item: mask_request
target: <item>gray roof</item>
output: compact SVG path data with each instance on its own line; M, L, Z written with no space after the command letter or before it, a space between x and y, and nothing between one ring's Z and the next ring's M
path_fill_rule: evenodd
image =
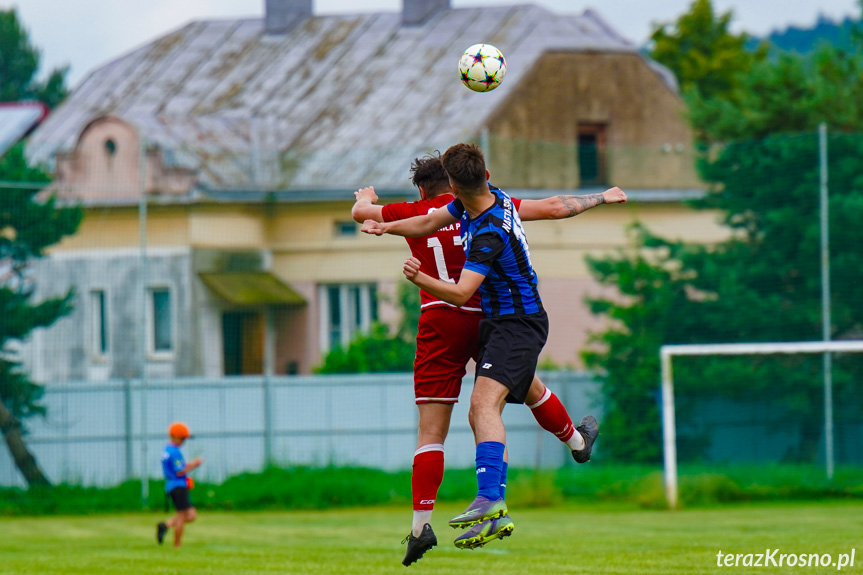
M195 22L94 70L34 133L27 148L31 160L50 163L56 151L72 149L82 129L95 118L114 114L135 126L147 141L166 149L166 162L199 170L201 183L209 188L241 189L350 188L367 185L396 188L409 188L407 168L412 157L476 137L489 116L546 51L638 52L636 47L616 33L590 9L579 15L561 15L533 5L444 9L420 27L402 27L400 12L313 16L284 35L265 35L262 18ZM471 93L458 80L457 61L463 49L480 41L496 45L508 60L507 76L501 88L486 94Z

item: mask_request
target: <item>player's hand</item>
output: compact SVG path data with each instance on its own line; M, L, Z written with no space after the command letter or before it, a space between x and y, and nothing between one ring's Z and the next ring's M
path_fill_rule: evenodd
M378 201L378 197L375 192L373 185L368 187L362 188L354 192L355 198L357 201L362 200L366 200L373 204L374 204Z
M606 203L626 203L627 199L627 195L618 187L614 187L602 192Z
M362 232L367 234L380 236L385 233L384 229L383 224L374 220L369 219L365 220L361 228Z
M194 467L198 467L203 464L204 460L200 457L197 457L192 460L192 464Z
M412 280L417 276L420 270L420 262L416 257L411 256L404 262L403 271L407 279Z

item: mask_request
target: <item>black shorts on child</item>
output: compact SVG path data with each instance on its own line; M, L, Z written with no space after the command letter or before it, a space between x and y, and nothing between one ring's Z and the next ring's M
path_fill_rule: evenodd
M174 506L177 511L184 511L193 507L190 500L189 489L186 487L177 487L172 489L169 494Z

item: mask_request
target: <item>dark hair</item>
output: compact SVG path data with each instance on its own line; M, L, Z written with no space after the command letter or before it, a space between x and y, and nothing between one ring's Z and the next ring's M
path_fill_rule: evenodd
M449 178L446 172L443 168L439 151L435 151L434 153L422 158L417 158L412 162L410 170L412 174L411 180L414 186L418 188L422 187L425 191L427 196L431 198L450 191L450 183Z
M461 143L451 146L443 155L441 161L453 185L461 189L470 190L486 188L486 167L483 152L477 145Z

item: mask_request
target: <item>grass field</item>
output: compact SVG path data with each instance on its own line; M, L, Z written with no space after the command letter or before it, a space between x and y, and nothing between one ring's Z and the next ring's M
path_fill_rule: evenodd
M458 550L451 545L456 532L446 526L446 520L462 508L451 504L439 506L432 521L440 543L408 571L441 574L489 573L503 574L691 574L724 571L740 573L836 573L836 567L717 568L717 552L764 553L766 549L781 549L780 553L832 554L835 559L859 545L863 516L863 502L847 500L822 503L762 504L674 512L641 510L628 505L568 503L553 509L510 509L516 528L512 537L473 551ZM161 515L149 514L101 515L69 517L0 518L0 574L65 574L135 575L142 574L379 574L407 572L400 563L405 548L399 544L409 528L410 510L391 506L345 510L288 512L201 513L199 520L188 527L183 549L155 545L154 526ZM841 572L863 573L863 547L855 555L855 563Z

